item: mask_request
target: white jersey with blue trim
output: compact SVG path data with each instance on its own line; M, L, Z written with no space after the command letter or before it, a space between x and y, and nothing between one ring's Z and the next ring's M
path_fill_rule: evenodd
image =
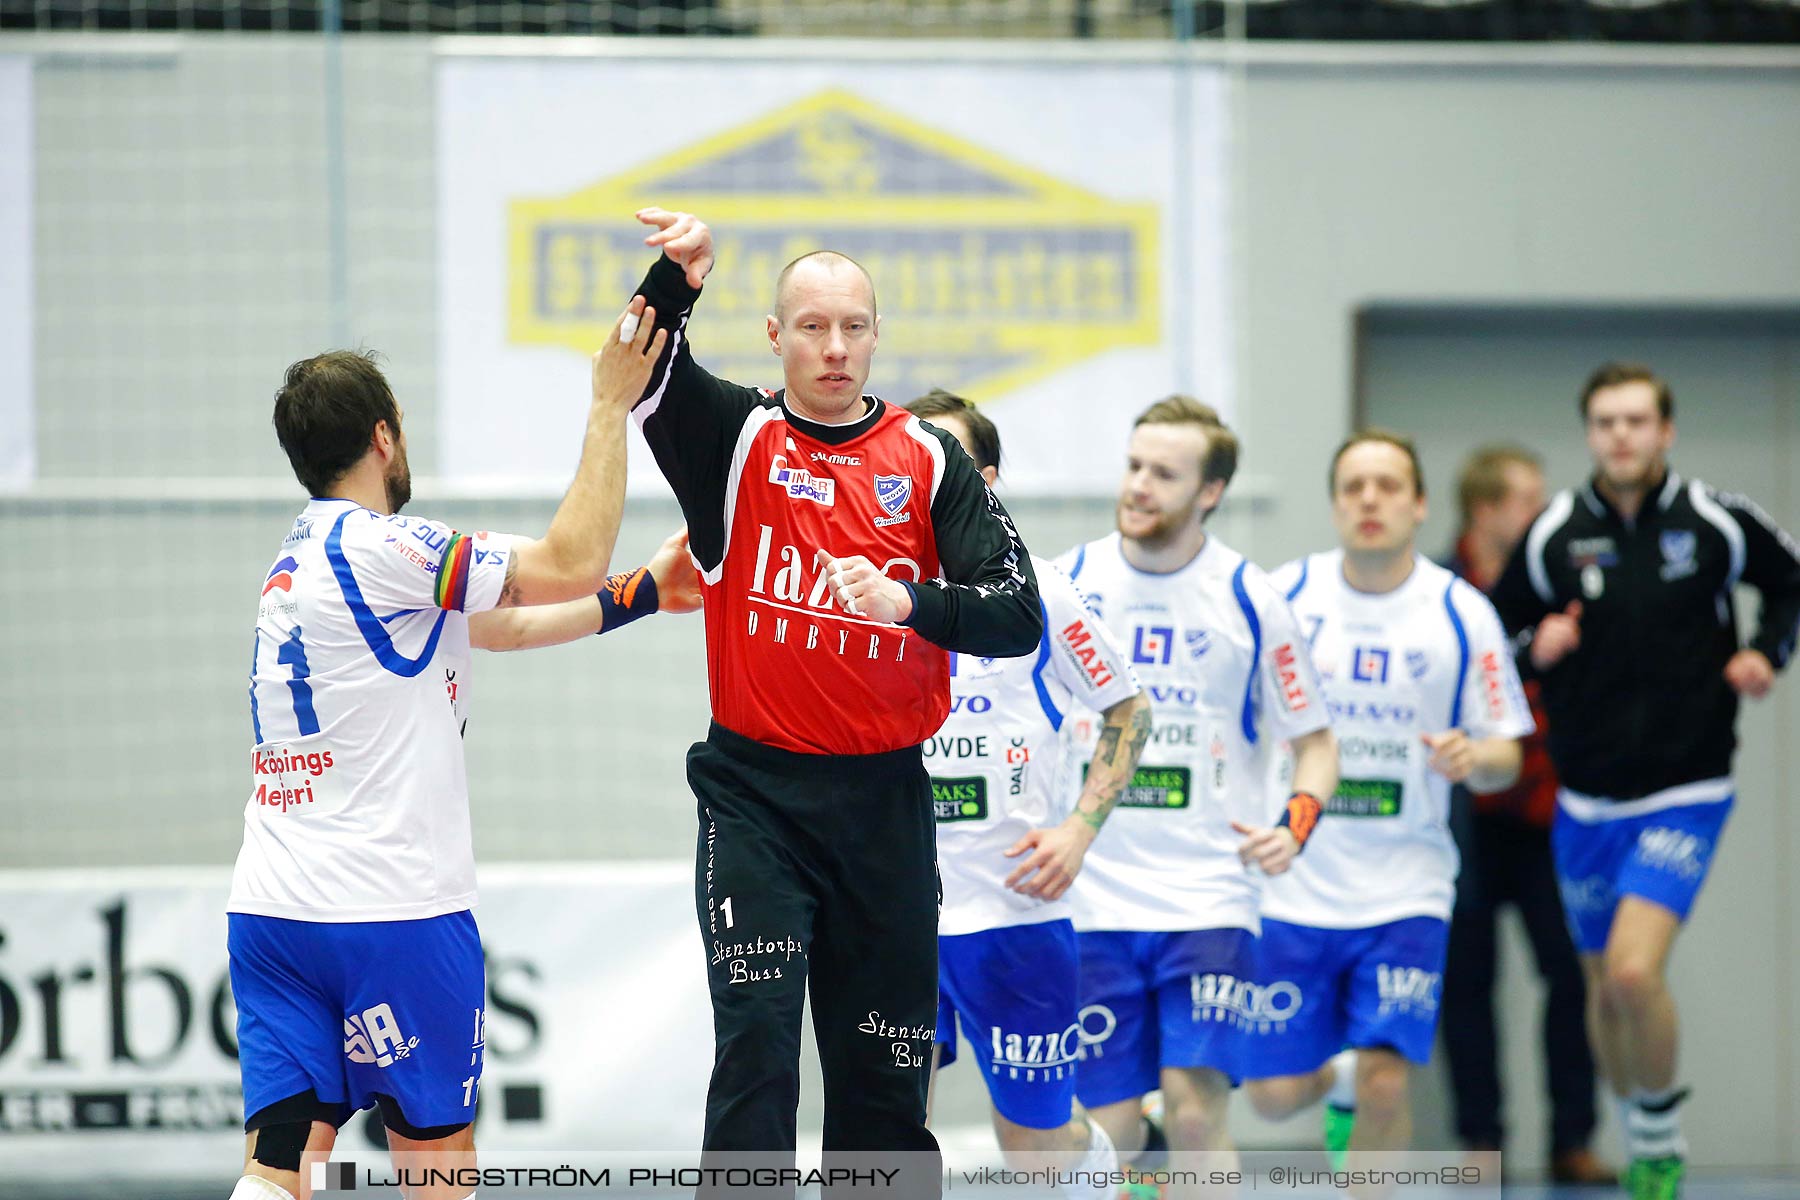
M1293 614L1262 571L1211 535L1189 564L1168 574L1148 574L1129 565L1117 533L1074 549L1058 560L1128 648L1130 660L1152 702L1153 728L1136 775L1091 848L1070 894L1080 930L1173 931L1219 928L1259 929L1260 876L1245 868L1236 855L1242 839L1231 823L1269 825L1278 818L1284 799L1269 788L1276 745L1328 725L1326 707ZM1091 752L1094 723L1072 721L1066 726L1071 764L1085 763ZM1063 771L1066 795L1079 791L1079 766Z
M461 732L470 654L467 615L496 606L511 552L511 539L489 534L462 535L439 523L376 513L346 500L313 499L295 521L262 585L250 675L251 793L244 811L245 835L234 873L227 911L318 922L420 919L471 908L476 893Z
M1067 899L1045 902L1010 891L1002 882L1023 859L1007 859L1003 853L1028 831L1061 816L1055 791L1060 749L1058 737L1065 715L1076 706L1102 711L1138 693L1138 682L1116 640L1089 609L1085 597L1057 566L1034 556L1045 629L1035 656L998 660L954 653L951 657L951 714L940 731L922 747L932 784L943 900L938 932L953 935L1069 917Z
M1321 676L1339 745L1341 781L1300 859L1266 888L1263 914L1275 920L1325 928L1363 928L1415 916L1450 918L1459 859L1448 826L1451 783L1427 766L1431 754L1422 736L1461 727L1471 739L1523 737L1535 728L1500 621L1486 597L1450 572L1419 556L1406 582L1386 594L1359 593L1344 580L1342 550L1334 550L1288 563L1273 574L1302 624Z

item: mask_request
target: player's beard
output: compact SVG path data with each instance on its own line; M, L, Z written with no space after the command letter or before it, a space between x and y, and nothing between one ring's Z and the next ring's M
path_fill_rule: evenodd
M410 500L412 492L411 485L410 469L403 443L401 444L384 477L384 485L390 514L398 514Z
M1115 512L1115 523L1120 533L1149 551L1161 550L1173 543L1190 527L1200 520L1200 499L1197 491L1192 500L1177 510L1166 509L1156 516L1149 530L1138 534L1127 533L1124 518L1124 505L1122 501Z

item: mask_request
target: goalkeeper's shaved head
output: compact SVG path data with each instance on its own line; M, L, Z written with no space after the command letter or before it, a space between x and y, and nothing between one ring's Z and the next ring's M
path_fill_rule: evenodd
M870 316L878 316L874 284L868 271L854 259L840 252L829 250L819 250L801 256L788 263L779 274L776 283L773 314L777 321L784 322L797 301L796 293L812 279L821 276L829 277L843 271L853 271L860 275L865 287Z

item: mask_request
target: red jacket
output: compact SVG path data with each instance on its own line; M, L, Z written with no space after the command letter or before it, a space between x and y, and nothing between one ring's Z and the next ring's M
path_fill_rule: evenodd
M1535 679L1524 681L1524 689L1536 727L1534 732L1521 740L1523 758L1519 780L1508 790L1487 795L1471 793L1477 812L1492 814L1511 814L1534 825L1549 828L1554 817L1558 782L1547 748L1547 723L1540 682ZM1452 555L1443 565L1485 593L1490 591L1498 580L1476 578L1471 572L1466 537L1459 540Z

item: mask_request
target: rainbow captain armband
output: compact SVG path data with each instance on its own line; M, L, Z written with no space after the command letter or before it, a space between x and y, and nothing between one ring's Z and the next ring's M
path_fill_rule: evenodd
M460 612L464 609L467 597L468 580L474 551L473 543L467 535L451 532L439 563L434 592L434 602L437 608Z
M1276 828L1287 828L1294 837L1300 848L1304 848L1320 817L1323 806L1317 797L1308 792L1296 791L1289 797L1283 813L1276 824Z
M597 596L602 609L603 623L597 634L610 632L641 617L658 611L659 599L655 581L645 566L635 570L610 576Z

